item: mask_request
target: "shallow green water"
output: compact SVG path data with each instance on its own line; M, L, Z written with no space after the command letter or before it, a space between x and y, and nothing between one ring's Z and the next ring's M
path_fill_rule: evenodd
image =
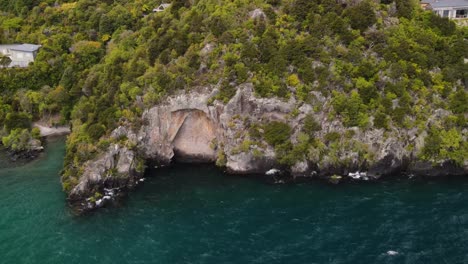
M452 263L468 263L468 179L455 179L448 181L420 181L398 180L369 184L349 184L334 186L318 182L298 185L269 185L257 180L226 176L210 166L187 166L151 172L152 176L118 208L107 208L90 215L79 217L73 216L67 208L60 187L58 174L61 167L64 150L63 139L50 143L46 154L40 159L20 168L0 169L0 263ZM388 250L398 251L398 255L387 255Z

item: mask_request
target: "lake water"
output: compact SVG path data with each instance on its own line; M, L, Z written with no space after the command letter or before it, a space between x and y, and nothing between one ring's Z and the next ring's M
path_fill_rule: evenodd
M376 183L332 185L320 182L292 185L269 185L257 179L227 176L211 166L184 166L147 172L148 179L118 207L106 208L85 216L74 216L67 208L59 180L64 152L64 139L49 142L46 152L40 159L20 167L0 169L0 263L301 263L468 263L468 178L457 178L441 181L393 179Z

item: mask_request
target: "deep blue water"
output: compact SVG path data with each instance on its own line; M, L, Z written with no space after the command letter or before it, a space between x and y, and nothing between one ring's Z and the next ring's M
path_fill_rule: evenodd
M86 216L74 216L67 208L59 181L59 171L62 165L64 150L64 140L56 140L49 143L46 153L40 159L21 167L0 169L0 263L451 263L468 263L468 178L456 178L444 181L398 180L387 180L380 183L331 185L319 182L293 185L270 185L256 179L227 176L210 166L185 166L149 172L147 181L119 207L107 208ZM397 255L386 254L389 250L397 251Z

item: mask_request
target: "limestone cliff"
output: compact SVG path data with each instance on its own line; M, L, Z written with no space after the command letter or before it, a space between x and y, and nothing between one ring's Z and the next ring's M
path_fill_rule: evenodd
M225 166L228 172L238 174L247 174L264 173L274 168L278 168L295 177L311 177L347 176L350 172L365 171L366 178L377 178L395 173L404 173L425 176L464 175L468 174L468 160L460 167L449 161L434 163L423 161L417 158L424 144L425 131L397 129L392 130L347 128L338 120L329 115L331 108L330 98L326 98L317 93L313 102L308 104L296 102L293 98L287 101L273 98L256 98L251 83L238 86L236 95L226 104L212 100L218 91L215 87L205 87L194 91L181 93L168 97L164 102L145 111L142 117L142 125L135 130L131 125L121 126L113 131L111 137L114 141L105 153L86 163L83 174L78 184L71 190L70 196L74 202L90 196L97 190L104 188L123 188L136 185L142 175L144 163L154 165L167 165L173 161L184 162L205 162ZM278 162L274 148L261 139L251 140L249 129L254 124L263 124L273 121L279 121L289 124L292 129L291 141L297 144L306 114L312 114L321 126L315 137L324 142L331 132L337 132L340 138L333 150L310 150L292 165ZM432 120L427 120L428 124L447 115L443 110L435 110ZM313 110L319 104L321 110Z

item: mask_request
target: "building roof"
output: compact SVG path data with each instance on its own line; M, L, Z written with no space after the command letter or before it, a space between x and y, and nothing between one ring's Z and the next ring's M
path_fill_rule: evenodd
M42 45L28 44L8 44L6 45L0 45L0 48L6 48L11 50L27 52L34 52L38 50L41 46Z
M455 7L468 7L468 0L422 0L421 3L424 4L428 4L433 8Z
M162 4L157 7L158 8L153 9L153 12L163 11L167 8L171 6L171 4L165 3Z

